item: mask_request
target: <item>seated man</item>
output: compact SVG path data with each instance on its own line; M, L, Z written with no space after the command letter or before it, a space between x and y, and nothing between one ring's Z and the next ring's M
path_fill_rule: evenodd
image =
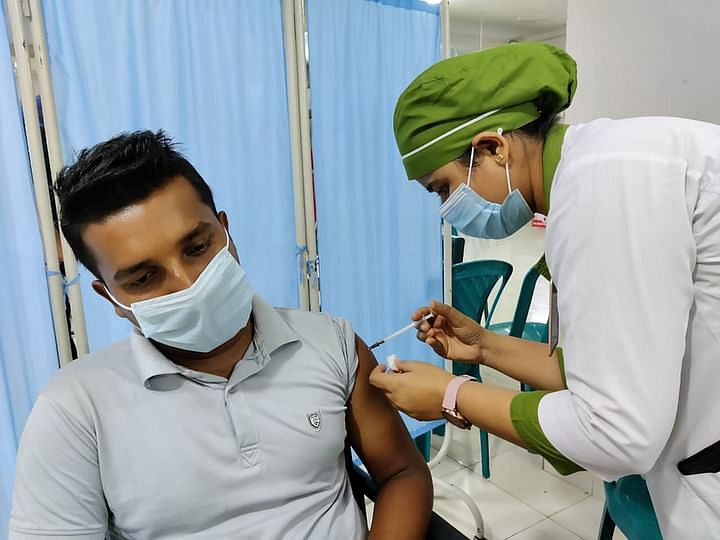
M395 409L367 381L376 361L346 321L323 314L273 308L253 292L228 232L228 215L216 211L210 188L190 163L178 153L163 132L123 134L80 153L77 162L60 172L58 183L63 233L80 261L97 276L92 288L136 327L129 338L67 365L39 396L25 428L19 450L10 533L12 540L36 538L229 539L359 539L368 537L367 526L351 492L343 455L346 437L366 465L379 490L369 538L422 539L432 510L432 486L429 473Z

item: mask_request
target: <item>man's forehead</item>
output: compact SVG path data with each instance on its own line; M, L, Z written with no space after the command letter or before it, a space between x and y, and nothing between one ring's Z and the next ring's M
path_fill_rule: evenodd
M179 241L202 223L215 223L217 219L211 208L202 202L193 186L187 180L179 179L171 182L142 201L127 207L111 215L101 222L88 225L83 232L83 239L95 258L100 271L104 273L101 267L111 271L121 266L134 263L142 259L157 256L163 252L175 247Z

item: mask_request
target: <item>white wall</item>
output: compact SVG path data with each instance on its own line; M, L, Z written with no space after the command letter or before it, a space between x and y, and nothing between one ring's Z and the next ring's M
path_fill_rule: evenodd
M478 50L492 48L509 42L508 38L502 37L492 37L482 40L482 45L480 45L479 40L473 36L463 35L456 35L454 40L451 38L451 56L473 52ZM551 44L562 49L565 49L565 37L563 28L563 33L558 33L554 35L544 35L537 37L531 36L517 40L519 41L536 41Z
M582 122L602 116L614 118L648 115L663 115L680 116L720 123L720 0L685 0L681 2L666 0L568 0L568 12L566 50L579 62L578 89L574 102L565 118L570 122Z
M450 46L458 55L470 52L493 47L507 43L511 40L520 41L536 41L550 43L561 48L565 47L565 25L550 23L540 25L508 20L497 20L493 19L481 20L477 19L465 20L459 15L453 15L451 6L450 39Z

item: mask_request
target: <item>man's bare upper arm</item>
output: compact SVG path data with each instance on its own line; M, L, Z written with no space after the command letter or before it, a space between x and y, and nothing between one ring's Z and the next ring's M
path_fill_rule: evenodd
M351 444L362 460L376 483L380 485L393 476L411 468L426 468L423 458L417 450L399 414L381 391L369 384L369 375L377 364L374 355L357 335L355 339L358 358L358 365L355 385L349 403L347 421L348 432Z

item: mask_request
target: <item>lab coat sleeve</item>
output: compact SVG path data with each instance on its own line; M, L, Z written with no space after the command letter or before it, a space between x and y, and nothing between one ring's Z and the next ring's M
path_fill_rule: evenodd
M609 481L628 474L642 474L651 469L668 440L675 420L688 321L693 299L693 277L695 250L690 213L685 200L685 161L644 154L612 153L578 160L556 177L549 229L548 261L558 288L558 306L567 390L547 394L538 399L537 418L546 440L565 458Z
M570 460L557 450L545 435L539 423L538 414L539 402L551 392L543 391L534 391L518 394L511 402L510 413L512 422L518 434L531 449L545 458L559 473L565 475L584 470L580 466Z
M101 540L105 538L108 520L108 514L101 484L95 436L90 427L84 425L63 408L42 394L38 399L26 424L18 451L13 503L9 529L9 540L73 538L79 540Z

